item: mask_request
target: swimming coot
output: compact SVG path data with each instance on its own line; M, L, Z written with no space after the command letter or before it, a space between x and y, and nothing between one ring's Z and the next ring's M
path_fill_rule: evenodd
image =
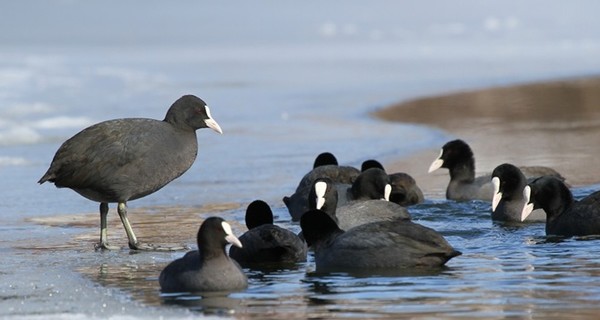
M234 259L243 267L248 267L265 265L269 266L286 265L306 261L307 255L307 246L304 240L300 239L297 235L289 230L280 227L273 224L273 214L269 205L265 202L261 200L255 200L247 207L245 219L248 231L238 238L244 247L239 248L232 245L229 252L230 257Z
M498 166L492 171L492 184L494 188L492 203L492 220L498 221L521 222L525 220L522 216L523 209L526 204L523 194L523 190L527 184L527 179L518 167L511 164L506 163ZM542 209L538 209L527 217L527 221L545 221L546 216Z
M317 271L324 271L328 272L373 269L431 267L438 267L443 265L452 258L461 254L450 245L441 234L431 229L407 220L387 221L382 221L365 224L343 231L338 226L327 214L319 210L311 210L303 215L301 219L301 228L307 243L314 249L316 267Z
M424 196L421 190L413 177L406 173L400 172L388 174L392 189L390 196L389 201L396 203L402 206L409 206L417 204L424 202Z
M438 158L432 162L429 168L429 173L441 168L446 168L449 170L450 180L446 190L446 198L450 200L466 201L467 200L477 200L492 201L494 190L491 180L491 175L487 175L475 177L475 162L474 155L469 145L463 140L458 139L450 141L444 145ZM519 168L527 179L538 177L545 175L553 175L559 177L564 180L560 174L551 168L540 166L520 166Z
M205 220L200 227L197 236L198 250L188 252L184 257L174 260L163 269L159 277L159 283L163 292L199 292L232 291L245 289L248 285L247 277L238 264L226 255L225 248L228 243L238 247L242 247L241 241L233 235L230 225L221 218L217 217L210 217Z
M567 236L565 237L576 236L600 235L600 191L595 192L584 198L578 201L574 200L572 193L564 182L553 176L544 176L534 180L525 187L523 191L525 199L527 204L523 210L522 218L526 219L529 214L535 209L542 208L546 213L546 235Z
M320 165L308 172L301 180L296 188L296 191L290 196L284 196L283 201L287 208L293 221L299 221L302 214L308 210L308 194L315 180L319 178L329 178L334 183L341 185L341 188L345 189L352 184L361 172L356 168L349 166L341 166L330 164L326 165Z
M346 230L362 224L378 221L389 221L401 219L410 220L410 216L406 208L394 203L381 199L353 200L341 206L337 206L338 190L328 178L321 178L316 181L309 195L309 207L311 210L318 209L328 214L331 218L341 229ZM383 196L383 190L375 197ZM380 188L385 189L385 187Z
M396 203L403 206L408 206L424 202L424 197L422 191L418 186L413 177L406 173L402 172L397 172L395 173L388 174L392 189L389 201ZM361 173L371 168L378 168L385 171L383 166L378 160L370 159L363 162L361 166Z

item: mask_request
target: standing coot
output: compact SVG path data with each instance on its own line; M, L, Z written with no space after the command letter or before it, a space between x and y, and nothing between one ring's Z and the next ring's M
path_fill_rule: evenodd
M128 237L129 248L140 250L166 250L183 248L167 248L138 242L127 217L126 203L157 191L189 169L195 160L198 150L196 130L202 128L210 128L222 134L220 126L211 116L209 108L204 101L194 95L185 95L173 103L163 121L141 118L116 119L102 122L88 127L63 143L57 151L49 169L37 183L52 182L59 188L65 187L70 188L88 199L100 202L101 236L96 248L115 249L107 243L107 225L108 203L118 203L117 209Z

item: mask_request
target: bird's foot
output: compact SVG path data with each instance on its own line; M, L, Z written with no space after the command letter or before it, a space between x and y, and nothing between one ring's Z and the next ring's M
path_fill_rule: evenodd
M99 242L94 245L95 250L119 250L122 248L118 246L112 246L110 245L106 242Z
M189 250L190 248L184 245L175 245L171 246L165 245L155 245L155 244L136 242L138 243L129 243L129 247L131 250L150 251L176 251Z

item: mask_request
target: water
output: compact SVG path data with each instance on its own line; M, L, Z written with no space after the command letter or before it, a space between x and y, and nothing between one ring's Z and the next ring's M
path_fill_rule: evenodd
M464 255L451 260L447 269L435 274L409 274L402 276L315 275L312 259L294 269L269 272L250 271L250 289L224 298L203 299L160 296L156 279L161 268L180 253L93 252L92 248L97 236L97 206L71 191L36 185L61 142L91 123L118 117L162 118L169 105L181 95L193 92L208 102L225 135L199 130L200 154L190 171L157 193L130 203L132 224L142 241L193 243L200 218L217 214L233 222L236 233L241 234L244 206L258 197L272 203L280 224L296 231L281 203L281 197L291 193L317 153L331 150L343 164L357 165L367 158L378 158L385 163L443 143L450 137L445 132L421 126L384 123L371 119L368 112L399 100L434 93L553 78L599 73L600 36L594 1L572 4L539 2L473 1L460 6L440 1L365 4L357 1L300 6L282 2L207 4L187 1L171 7L158 2L96 3L21 1L0 3L0 175L4 181L0 186L0 250L2 254L0 313L3 317L44 318L167 317L230 316L266 318L297 317L396 317L400 314L428 317L527 317L593 313L598 299L598 260L593 253L598 240L547 241L541 224L515 228L491 223L488 203L451 203L434 198L411 211L416 221L441 231ZM122 229L111 213L110 242L124 244ZM576 190L579 197L591 192L596 186Z

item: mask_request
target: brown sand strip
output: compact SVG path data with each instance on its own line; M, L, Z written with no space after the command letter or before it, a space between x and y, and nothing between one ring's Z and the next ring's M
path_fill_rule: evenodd
M385 120L420 124L440 128L469 143L475 153L477 173L490 172L499 164L509 162L518 165L541 165L553 167L564 175L572 186L586 185L600 182L600 78L577 79L494 88L417 99L400 103L375 112L375 116ZM449 178L445 168L429 176L426 171L429 165L439 154L441 146L388 165L389 171L403 171L412 174L427 195L436 197L442 196Z
M150 243L174 245L186 244L192 248L196 248L196 236L201 223L210 216L221 216L230 223L236 235L240 235L247 230L243 224L222 215L223 212L240 208L240 204L234 203L223 203L219 204L209 204L198 207L189 207L169 206L129 208L129 216L134 231L140 241ZM36 250L51 248L55 250L60 249L93 250L95 244L99 239L99 213L82 213L80 214L68 214L53 216L28 218L26 221L51 227L75 227L84 228L82 233L74 236L70 241L63 243L55 243L50 240L43 243L34 243L20 242L18 248ZM108 215L108 239L110 244L127 248L127 237L114 205Z

